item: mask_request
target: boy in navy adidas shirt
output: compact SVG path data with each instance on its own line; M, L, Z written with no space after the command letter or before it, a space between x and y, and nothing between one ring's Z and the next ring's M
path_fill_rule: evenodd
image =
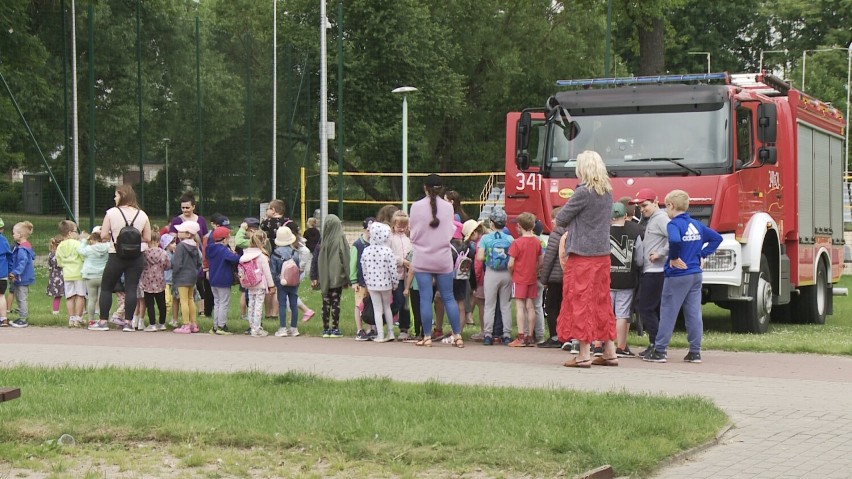
M723 239L718 233L689 216L686 212L689 206L689 196L684 190L672 190L665 198L666 212L671 219L667 227L669 242L669 250L668 261L664 268L664 280L660 311L660 323L653 351L643 358L645 361L662 363L667 361L666 350L672 335L679 310L683 307L689 350L683 361L695 363L701 363L700 353L703 328L701 305L702 267L705 258L715 252Z

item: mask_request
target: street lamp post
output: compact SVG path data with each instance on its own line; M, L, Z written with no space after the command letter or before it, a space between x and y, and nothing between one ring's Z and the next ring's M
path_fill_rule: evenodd
M392 90L392 93L400 93L403 95L402 112L402 210L407 212L408 202L408 137L407 133L408 125L407 94L411 92L417 91L417 88L409 86L403 86Z
M806 57L808 52L824 52L838 50L846 51L846 48L832 47L834 48L817 49L803 50L802 59L802 79L800 91L805 92Z
M169 146L170 138L163 138L162 140L165 144L165 203L165 215L167 219L169 216L169 157L168 150Z
M711 67L710 60L711 56L710 52L688 52L688 55L705 55L707 59L707 73L709 74L711 71Z
M761 50L760 52L759 63L759 67L758 72L761 73L763 72L763 62L764 54L769 53L785 53L785 57L788 53L788 49L783 49L785 50L766 50L768 51ZM786 57L785 58L785 67L786 65Z

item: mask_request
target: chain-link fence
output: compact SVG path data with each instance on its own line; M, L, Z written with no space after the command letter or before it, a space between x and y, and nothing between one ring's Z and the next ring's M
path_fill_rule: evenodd
M9 31L27 31L40 40L44 50L36 53L45 64L27 76L27 68L17 68L9 58L35 53L0 43L0 71L9 82L2 94L3 112L12 111L13 101L19 105L21 115L6 115L3 123L16 141L11 173L0 189L0 208L3 212L36 215L68 215L77 209L82 227L97 221L112 203L114 185L132 183L143 206L152 217L164 219L179 213L179 198L185 191L194 191L201 215L219 211L239 217L257 214L259 203L272 197L273 50L270 25L255 32L251 24L206 24L193 2L147 2L135 1L78 3L75 16L78 150L73 149L74 116L70 2L35 2L26 16L31 25L11 25ZM317 69L316 56L279 38L277 73L277 192L295 216L299 193L299 167L311 165L311 140L316 130L316 99L310 97ZM33 90L33 81L42 87Z

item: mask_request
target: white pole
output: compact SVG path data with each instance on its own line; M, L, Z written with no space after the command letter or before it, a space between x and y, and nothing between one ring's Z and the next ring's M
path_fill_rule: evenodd
M72 129L73 161L72 206L74 221L79 221L79 151L78 128L77 84L76 61L76 40L75 1L71 0L71 51L72 99Z
M407 95L403 93L402 114L402 209L404 212L408 212L408 120Z
M803 93L805 90L805 83L806 61L806 55L808 50L804 50L802 56L802 80L800 89Z
M165 193L165 214L166 218L169 218L169 158L168 151L170 138L164 138L163 140L165 143L165 178L166 182Z
M273 0L273 5L274 9L273 16L273 71L272 113L272 199L277 198L277 0Z
M408 202L408 120L407 97L407 93L418 91L417 88L409 86L403 86L392 90L392 93L400 93L403 95L402 112L402 210L407 212Z
M847 69L846 102L846 114L845 118L846 122L845 131L845 145L846 151L845 160L846 158L844 180L847 181L847 192L849 192L848 186L849 166L849 151L850 147L849 142L850 112L850 90L852 87L852 67L852 42L850 42L847 51Z
M320 75L320 122L319 126L320 140L320 199L321 221L323 226L328 213L328 150L327 139L328 135L327 130L327 55L326 28L327 24L326 9L326 0L321 0L320 4L321 8L320 17L320 54L321 58L320 65L321 70Z

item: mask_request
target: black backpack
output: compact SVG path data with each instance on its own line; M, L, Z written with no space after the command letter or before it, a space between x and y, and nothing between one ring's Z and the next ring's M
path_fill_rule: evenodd
M122 259L137 259L141 254L141 248L142 238L141 233L137 228L133 226L141 210L138 210L132 221L128 222L125 215L120 208L117 208L125 222L125 226L120 230L117 237L113 239L117 256Z

